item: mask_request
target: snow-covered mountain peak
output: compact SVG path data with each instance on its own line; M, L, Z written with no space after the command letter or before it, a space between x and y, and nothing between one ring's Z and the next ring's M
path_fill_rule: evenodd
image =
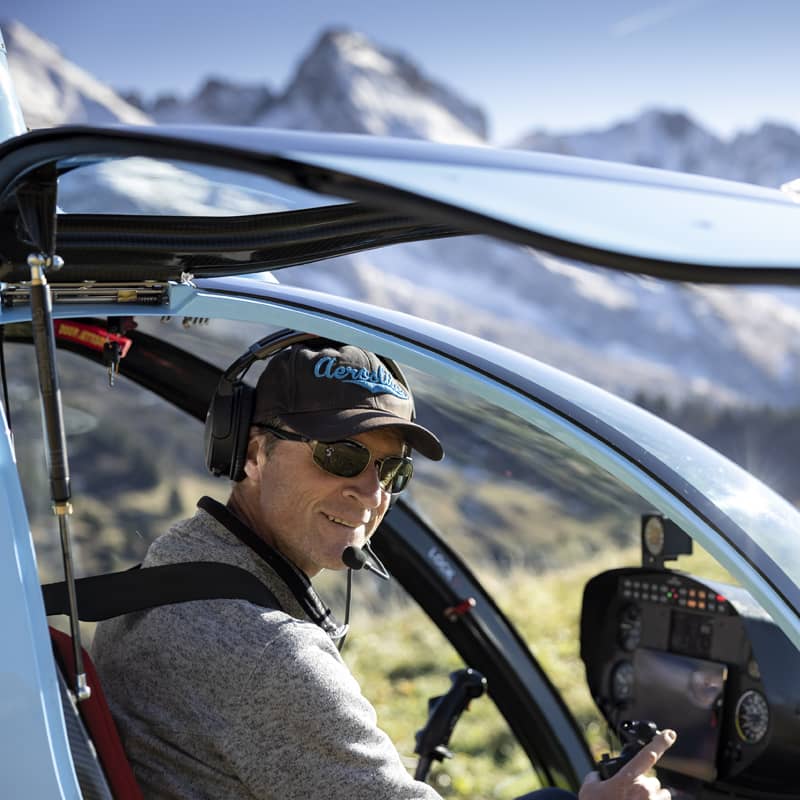
M303 60L282 98L258 120L258 124L271 127L363 133L426 139L467 144L484 143L486 135L486 120L482 111L447 88L426 76L404 56L378 47L362 34L350 30L334 29L323 33Z
M38 36L18 21L11 21L1 24L8 53L9 67L27 126L37 128L69 123L105 124L110 123L148 124L152 121L147 115L122 99L110 88L64 57L54 45Z
M349 64L356 68L391 74L394 66L392 59L373 46L366 36L358 32L346 29L330 29L322 34L309 56L304 66L316 59L320 59L331 63L339 61L344 65Z

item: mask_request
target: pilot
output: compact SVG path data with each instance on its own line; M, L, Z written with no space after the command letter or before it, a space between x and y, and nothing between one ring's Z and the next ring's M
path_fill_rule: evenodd
M310 582L322 570L342 570L344 550L361 553L389 508L391 496L405 488L412 473L411 451L438 461L444 454L436 435L413 421L413 399L405 380L374 354L349 345L313 340L288 347L273 356L258 381L249 427L245 429L243 467L225 505L203 497L194 516L179 522L150 546L143 567L188 562L220 562L246 569L267 587L275 599L268 608L243 600L201 600L161 606L99 623L92 653L135 775L146 798L213 798L230 800L323 798L327 800L425 800L440 797L432 787L411 778L388 736L378 727L375 713L342 659L335 643L341 633ZM675 737L663 731L616 776L603 782L593 772L581 787L580 800L663 800L670 796L653 777L643 777ZM545 789L530 795L538 800L573 796L558 789Z

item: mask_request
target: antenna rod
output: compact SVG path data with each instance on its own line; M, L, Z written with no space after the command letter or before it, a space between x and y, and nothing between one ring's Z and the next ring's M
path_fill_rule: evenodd
M68 463L60 392L55 364L55 347L52 317L52 298L45 274L46 268L59 269L64 261L55 254L56 202L56 175L42 172L43 183L30 187L24 186L16 190L22 222L39 253L28 256L31 278L30 300L32 315L32 330L36 356L43 415L44 435L54 513L58 518L65 578L68 593L75 671L75 692L78 702L91 696L84 669L68 518L72 511ZM0 141L25 133L27 129L8 67L6 46L0 31Z
M75 693L79 701L88 699L91 694L84 669L73 564L68 521L72 511L70 482L60 389L56 368L54 332L52 318L52 298L45 272L48 266L58 270L64 263L58 255L32 254L27 259L31 272L30 298L32 315L32 332L37 364L45 433L45 446L54 514L58 517L65 581L67 587L75 668Z

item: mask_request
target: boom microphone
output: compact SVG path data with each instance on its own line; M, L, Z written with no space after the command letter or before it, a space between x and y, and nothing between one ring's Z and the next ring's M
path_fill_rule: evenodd
M383 565L371 550L368 544L363 549L359 549L353 546L349 546L345 548L342 554L342 562L351 569L356 570L366 569L384 580L389 580L390 576ZM370 563L364 549L376 560L377 566Z
M347 546L342 553L342 560L346 566L352 569L357 570L364 568L367 562L367 556L363 551L353 546Z
M370 547L367 542L362 549L351 546L346 547L343 551L341 557L342 561L349 569L347 576L346 607L345 618L345 628L349 628L349 623L351 596L352 570L366 569L381 578L388 581L390 577L384 566ZM344 645L344 635L337 644L339 651ZM371 564L368 560L367 552L375 560L376 565Z

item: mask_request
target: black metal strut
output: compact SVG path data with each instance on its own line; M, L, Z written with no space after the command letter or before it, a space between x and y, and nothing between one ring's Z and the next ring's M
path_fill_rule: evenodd
M57 176L54 167L36 172L16 190L16 198L24 230L17 234L35 249L27 258L31 280L30 295L33 339L36 356L46 453L53 512L58 519L65 580L69 598L70 620L75 666L75 694L79 701L87 699L92 695L84 670L68 519L72 512L70 480L61 396L56 366L55 339L52 316L52 298L46 276L48 270L58 270L64 263L55 253Z

